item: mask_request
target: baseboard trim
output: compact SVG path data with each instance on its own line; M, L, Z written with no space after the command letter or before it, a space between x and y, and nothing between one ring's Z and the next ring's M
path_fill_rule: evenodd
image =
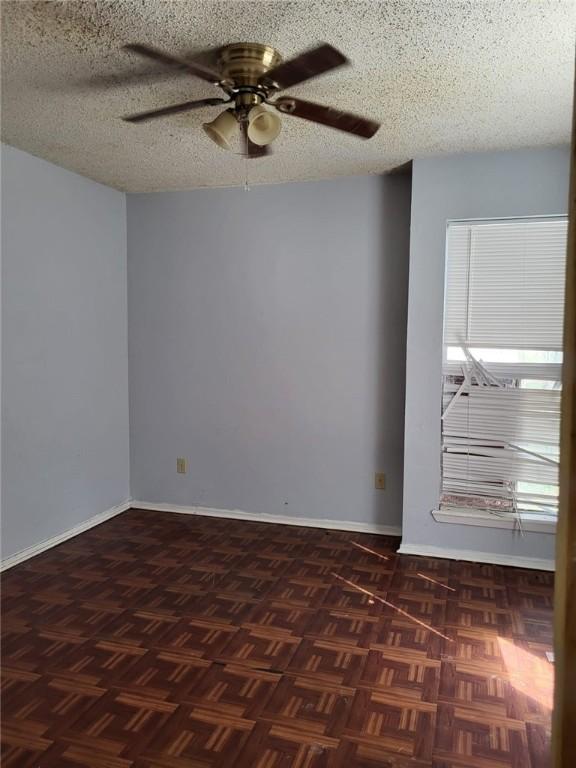
M0 571L4 571L41 553L102 523L131 508L191 515L205 516L297 526L358 532L392 536L401 536L401 528L397 526L387 526L369 523L311 518L298 518L281 515L261 514L199 506L187 506L163 503L136 501L129 500L92 517L80 524L64 532L18 552L2 560L0 564ZM403 542L398 550L399 554L414 555L444 559L461 560L548 571L555 571L555 561L551 559L525 557L516 555L501 555L473 550L457 550L429 545L415 545Z
M126 502L111 508L90 518L82 523L62 533L24 549L2 560L0 564L0 572L8 569L37 555L46 550L56 546L102 523L131 508L132 502L128 499Z
M515 555L502 555L472 550L458 550L434 546L421 546L403 542L398 550L399 554L416 555L444 559L468 561L548 571L555 571L554 559L534 558Z
M186 506L164 503L133 501L130 506L135 509L169 512L181 514L215 517L297 526L360 532L392 536L401 536L401 530L400 526L387 526L369 523L309 518L299 518L281 515L251 513L239 510L232 510L198 506Z

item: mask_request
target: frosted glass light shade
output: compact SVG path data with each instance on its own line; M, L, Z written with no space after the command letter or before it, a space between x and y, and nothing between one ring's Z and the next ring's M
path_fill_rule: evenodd
M282 125L279 116L272 112L266 109L263 105L259 104L251 109L248 118L248 127L247 131L249 139L254 143L261 146L269 144L279 135Z
M208 136L223 149L231 150L230 139L237 127L237 123L236 118L233 112L229 110L225 110L212 121L208 123L204 123L202 127Z

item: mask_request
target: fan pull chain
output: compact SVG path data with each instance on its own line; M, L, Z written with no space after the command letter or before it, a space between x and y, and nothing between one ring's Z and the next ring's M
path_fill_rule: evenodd
M250 187L248 181L248 159L246 156L244 159L245 179L243 189L245 192L250 191Z

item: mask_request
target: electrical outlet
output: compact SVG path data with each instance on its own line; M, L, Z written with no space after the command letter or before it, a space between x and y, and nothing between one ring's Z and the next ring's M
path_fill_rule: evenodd
M177 458L177 473L182 474L186 474L187 470L187 463L185 458Z
M386 484L386 480L385 473L381 472L375 472L375 488L379 490L385 490Z

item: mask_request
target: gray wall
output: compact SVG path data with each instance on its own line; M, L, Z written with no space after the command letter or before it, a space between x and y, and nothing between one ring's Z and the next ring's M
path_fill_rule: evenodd
M532 557L553 558L555 536L529 533L522 537L509 531L436 523L429 512L438 505L440 480L440 421L445 237L447 220L461 218L504 217L566 213L568 204L569 148L552 148L471 155L449 156L415 161L413 171L406 378L406 405L403 526L403 545L434 546Z
M129 498L127 347L126 221L125 195L12 148L2 145L2 513L2 551L5 557L60 533Z
M256 187L249 191L224 189L128 196L129 332L132 496L140 501L209 506L253 512L396 525L401 523L405 337L409 235L410 182L406 177L384 178L374 176L327 182ZM374 491L374 470L387 472L387 490ZM189 459L188 475L176 475L176 457Z
M406 393L404 383L410 181L401 177L371 177L281 186L128 196L130 401L132 496L139 500L240 509L250 512L400 525L404 482L403 528L405 544L550 558L555 537L435 523L429 513L437 505L439 488L440 404L445 225L446 219L560 213L567 210L568 149L542 149L478 155L449 156L415 161L413 178ZM3 547L5 556L70 528L129 497L125 196L11 148L2 147L2 455ZM373 490L373 472L387 472L387 491ZM188 475L176 475L176 456L189 459ZM404 394L407 408L404 453Z

